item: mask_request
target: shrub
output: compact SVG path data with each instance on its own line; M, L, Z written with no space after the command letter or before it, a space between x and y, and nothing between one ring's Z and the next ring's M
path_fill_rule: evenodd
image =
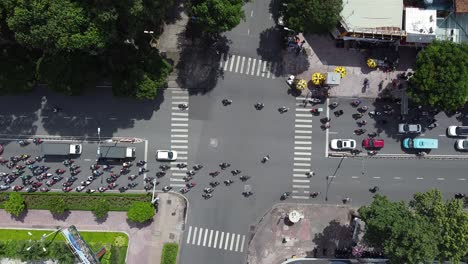
M174 243L165 243L163 247L162 255L161 260L161 264L176 264L177 257L178 253L178 244Z
M155 210L151 203L145 202L134 202L127 213L128 219L134 222L141 223L145 222L153 218L154 214L155 214Z
M67 208L67 206L63 198L59 197L51 197L48 202L49 210L52 214L59 215L63 214Z
M101 219L106 217L110 208L109 203L106 199L102 198L96 201L95 202L93 210L93 214L95 215L96 219Z
M9 213L14 216L18 217L25 209L26 208L25 204L25 200L22 195L22 194L14 192L9 194L9 198L8 200L4 202L4 209Z

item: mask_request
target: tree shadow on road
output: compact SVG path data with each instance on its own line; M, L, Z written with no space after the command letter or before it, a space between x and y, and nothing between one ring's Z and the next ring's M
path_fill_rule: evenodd
M71 212L70 210L65 210L63 214L55 214L51 213L52 217L57 220L62 221L66 221L69 216L70 216Z
M316 256L315 257L335 257L335 251L351 247L354 243L352 239L353 231L349 225L343 225L336 220L332 220L327 227L325 227L322 233L317 233L313 239L313 241L316 246L315 252Z
M261 58L262 61L266 61L268 65L266 70L269 71L277 77L282 75L282 59L281 52L282 54L281 44L282 40L281 31L278 27L272 27L265 30L260 33L260 38L259 45L257 49L257 53Z

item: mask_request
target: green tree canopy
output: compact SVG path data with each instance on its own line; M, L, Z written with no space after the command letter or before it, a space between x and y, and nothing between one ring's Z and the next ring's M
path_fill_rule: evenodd
M93 214L95 215L96 219L101 219L106 217L108 213L110 206L108 201L104 198L100 199L95 203L93 210Z
M329 0L325 1L321 0L292 0L287 3L287 8L285 16L286 18L286 26L298 32L317 33L325 33L337 26L342 8L342 0Z
M418 54L415 67L415 72L410 81L411 88L408 92L409 97L416 103L439 108L441 110L454 110L464 105L468 98L468 44L457 44L446 41L443 42L435 41Z
M83 50L98 50L104 48L105 44L101 36L103 35L97 28L78 3L67 0L23 0L25 1L18 0L11 15L7 19L8 26L15 32L15 37L18 42L28 48L39 49L49 52Z
M67 210L67 206L64 200L64 199L57 197L51 196L49 199L49 204L48 202L50 212L55 215L61 215Z
M127 213L128 219L134 222L141 223L151 220L155 214L155 210L151 203L145 202L134 202L131 207Z
M463 257L468 255L468 213L464 212L462 201L454 199L446 201L443 200L442 193L438 190L432 190L425 193L418 193L414 195L414 199L410 202L410 206L420 215L427 217L435 228L436 232L436 236L433 240L438 240L438 250L439 254L437 257L439 261L444 261L448 260L452 263L457 263L461 261Z
M242 8L243 4L243 0L204 0L200 1L195 1L191 7L191 11L197 25L205 32L215 34L231 30L233 28L238 25L245 16Z
M6 211L12 215L17 217L24 211L26 207L25 205L25 201L21 193L19 193L14 192L9 194L8 200L3 203L3 204L5 211Z
M36 82L35 77L35 66L34 62L35 58L32 52L26 50L18 45L9 45L11 46L0 47L0 92L1 94L17 92L28 92L32 90Z
M444 261L448 260L452 263L457 263L468 255L468 213L463 211L462 201L454 199L444 202L440 191L434 190L428 192L415 194L413 200L407 205L402 202L391 202L384 196L376 195L371 205L361 207L358 211L362 219L366 224L366 231L364 237L365 242L370 246L382 250L392 263L403 263L414 264L431 262L435 260Z

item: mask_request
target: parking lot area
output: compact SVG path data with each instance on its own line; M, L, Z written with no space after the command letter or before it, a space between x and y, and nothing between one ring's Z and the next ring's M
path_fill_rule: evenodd
M99 141L60 140L61 143L74 144L82 144L82 152L80 155L48 156L44 156L40 146L51 141L45 141L39 144L34 144L30 138L27 145L22 146L15 140L0 140L0 143L4 149L0 156L3 161L0 170L2 173L0 185L6 185L12 188L15 186L23 186L22 191L27 191L27 189L35 185L38 192L45 187L51 190L61 190L65 187L70 187L72 191L76 191L76 187L86 185L81 192L86 192L87 189L98 191L98 187L105 187L110 189L104 191L112 191L109 187L109 183L114 182L115 184L113 191L118 191L120 187L129 187L128 190L135 189L142 189L145 185L144 177L150 176L150 172L143 172L138 170L144 166L137 166L136 161L142 160L146 160L147 145L146 141L135 143L128 143L118 142L109 143L103 142L107 145L133 147L135 148L135 159L130 159L131 163L127 171L122 171L124 160L100 160L96 163ZM65 164L67 159L71 160L70 164ZM17 161L11 161L17 156ZM47 176L42 179L41 174ZM98 164L99 165L93 168L91 166ZM134 183L134 186L129 186L130 183ZM70 180L71 176L77 177L75 178ZM63 185L69 181L69 184ZM88 181L88 183L81 183Z
M421 150L410 150L403 148L402 142L406 137L415 138L430 138L438 140L438 149L424 150L428 155L467 155L467 152L457 150L455 147L456 140L467 138L465 137L451 137L447 135L447 128L450 126L457 126L466 125L466 119L463 114L466 113L466 109L459 113L448 114L443 112L438 113L416 107L410 107L408 114L403 117L400 116L400 105L398 102L379 99L375 100L369 99L358 99L362 102L357 107L352 105L354 98L330 98L328 103L337 102L339 106L334 109L329 109L330 124L328 145L332 139L352 139L356 140L356 148L365 152L365 150L362 146L362 141L369 137L369 133L376 133L375 138L384 140L384 148L373 148L380 154L390 154L394 155L405 154L413 155ZM398 126L400 123L413 124L421 124L421 133L399 133ZM361 135L356 135L354 131L361 128L366 131ZM361 126L357 122L364 120L368 123ZM366 111L360 111L364 105L368 108ZM322 117L326 117L326 113L321 113ZM342 115L334 115L339 113L342 109ZM363 117L358 117L360 112ZM331 154L335 151L330 149ZM374 112L380 112L375 114L371 115Z

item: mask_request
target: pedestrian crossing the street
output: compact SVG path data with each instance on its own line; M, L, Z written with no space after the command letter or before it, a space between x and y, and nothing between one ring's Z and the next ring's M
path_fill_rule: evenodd
M246 236L240 234L225 232L222 231L198 227L189 226L187 234L184 242L189 245L197 246L206 247L219 250L223 250L237 252L243 252L244 250Z
M292 198L301 199L309 199L310 195L310 180L306 173L311 172L312 134L312 114L309 109L304 107L303 100L306 98L300 97L296 98L294 133L294 155L292 189Z
M225 72L227 71L242 74L261 77L274 79L276 78L275 74L277 74L281 69L281 63L275 62L267 61L255 58L251 58L237 55L227 55L222 57L220 61L220 68Z
M179 104L184 104L189 105L189 95L187 90L179 89L171 89L172 104L171 123L171 149L178 153L177 162L171 162L171 168L170 187L183 187L185 186L183 178L186 174L186 168L179 168L175 165L179 163L183 163L187 164L188 155L189 115L189 108L183 109L179 108Z

